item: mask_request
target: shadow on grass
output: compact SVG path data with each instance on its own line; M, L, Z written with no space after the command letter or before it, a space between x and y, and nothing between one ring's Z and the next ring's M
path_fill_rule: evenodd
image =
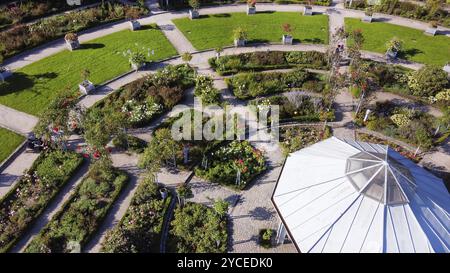
M232 16L228 13L224 13L222 14L216 14L212 15L212 17L219 18L228 18Z
M409 59L407 58L412 57L418 54L423 53L423 51L419 49L413 48L409 48L411 49L406 49L400 52L399 54L399 58L404 59Z
M37 83L45 85L47 81L54 79L59 75L53 72L32 75L28 75L24 73L20 72L15 72L11 77L7 79L4 85L0 90L0 96L21 92L25 90L30 89ZM36 90L31 91L38 94L41 92L36 92Z
M268 10L266 11L257 11L256 14L272 14L276 12L273 10Z
M250 44L260 44L269 43L270 41L271 40L263 39L252 39L247 42ZM281 37L280 38L281 40Z
M80 48L81 50L90 49L95 49L104 48L105 46L104 44L98 43L89 43L85 44L81 44Z
M304 39L301 41L298 39L294 39L294 42L301 42L315 44L323 44L325 43L324 40L317 38L307 38L309 39Z

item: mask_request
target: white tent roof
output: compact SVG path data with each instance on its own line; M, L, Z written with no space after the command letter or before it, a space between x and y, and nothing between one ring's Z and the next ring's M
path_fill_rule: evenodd
M291 237L301 252L450 252L450 195L441 180L386 146L349 140L343 140L333 137L293 153L287 158L273 196L273 202Z

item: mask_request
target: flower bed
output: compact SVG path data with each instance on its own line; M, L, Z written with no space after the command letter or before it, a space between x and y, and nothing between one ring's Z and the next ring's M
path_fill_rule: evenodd
M30 243L25 250L25 252L32 253L52 253L69 252L73 250L69 248L73 242L80 245L81 249L87 243L90 238L97 230L113 203L117 198L129 179L125 172L113 168L98 160L91 168L88 174L76 189L74 193L61 209Z
M446 133L445 130L449 130L442 127L442 131L436 135L434 135L435 132L439 123L438 119L424 112L404 107L398 106L391 102L387 101L383 102L377 102L374 106L370 106L371 112L369 118L365 123L363 120L366 112L366 108L360 111L355 119L356 125L365 126L370 130L379 132L383 134L406 142L416 146L420 145L422 149L430 149L434 144L434 139L438 138L442 133Z
M250 101L250 105L255 105L259 109L273 105L279 106L279 116L280 122L287 122L291 121L302 122L317 122L323 120L321 119L330 121L334 120L334 110L328 111L324 107L322 98L310 96L300 91L298 92L291 92L279 95L261 98Z
M18 25L0 33L0 39L4 44L5 48L2 53L6 57L10 57L23 51L32 48L63 36L69 32L77 32L92 27L124 19L126 14L131 9L138 9L139 15L146 15L149 11L144 8L136 8L117 3L112 4L108 2L104 7L100 6L84 10L77 12L67 13L43 19L29 25Z
M385 91L395 93L410 99L424 103L430 104L434 104L438 106L449 104L450 100L450 90L450 83L445 72L440 68L433 66L427 66L417 71L415 71L396 65L387 64L368 60L365 60L362 67L364 71L369 73L370 77L375 81L373 82Z
M174 252L181 253L225 253L227 249L228 234L227 231L227 219L223 215L222 217L213 209L201 204L188 202L185 206L181 207L179 206L175 209L174 218L171 224L172 229L170 230L169 245L174 249L170 249Z
M293 126L288 126L284 127L281 127L279 132L280 138L280 145L283 151L283 154L286 156L290 153L297 151L332 136L332 132L331 127L327 126L325 128L321 127L317 127Z
M195 173L197 176L202 177L210 181L210 182L222 184L233 188L243 190L251 181L251 180L266 169L265 163L265 159L261 151L251 146L248 141L236 141L231 142L227 145L223 146L215 151L208 154L207 160L207 164L196 168ZM240 180L237 179L238 171L240 174Z
M24 23L46 16L81 7L77 5L68 5L66 1L55 1L43 0L31 1L27 1L20 1L23 3L19 3L10 7L5 6L5 7L0 8L0 29L3 29L12 25L16 25L22 23ZM98 0L86 0L82 1L83 6L84 5L101 2Z
M71 177L82 163L82 157L75 153L56 150L43 152L28 171L17 183L0 201L0 252L6 252L17 242L34 220L38 218L43 211L53 198Z
M170 196L163 200L160 191L161 187L151 179L147 178L140 182L129 207L126 213L117 225L107 233L105 239L102 244L101 252L114 253L140 253L159 252L160 239L164 217L171 200Z
M160 70L156 73L145 78L140 79L128 84L120 90L113 93L104 99L97 103L95 107L101 108L105 110L113 110L127 115L130 127L141 127L146 125L156 117L169 110L179 102L181 101L184 95L184 90L194 85L193 78L193 69L185 65L168 66Z
M322 92L326 87L324 76L299 69L285 73L278 72L264 73L242 73L226 79L228 86L233 92L236 97L240 99L247 99L290 91L293 89L297 89L314 92Z
M437 10L428 6L421 6L417 4L410 2L406 1L388 0L382 0L379 5L373 5L373 11L376 12L399 16L412 19L426 21L437 21L444 26L450 27L450 19L448 11L445 10L440 7L437 8ZM369 7L367 0L355 0L351 2L353 6L349 6L348 2L345 2L345 7L350 8L363 10Z
M360 141L374 143L388 146L405 157L411 160L416 163L420 162L422 160L422 156L418 155L414 156L414 153L413 153L394 143L384 139L382 139L372 135L359 132L357 132L357 137L358 141Z
M242 72L267 70L288 68L297 67L316 69L329 69L328 61L325 54L317 51L308 51L304 52L298 51L287 52L277 51L266 51L262 52L243 53L236 55L229 55L218 58L213 58L209 59L209 63L213 69L221 75L228 75Z

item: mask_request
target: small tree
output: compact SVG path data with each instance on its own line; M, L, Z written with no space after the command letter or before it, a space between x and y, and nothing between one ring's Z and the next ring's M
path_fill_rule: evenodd
M64 40L71 41L77 41L78 39L78 37L76 33L74 33L70 32L66 34L64 38L66 39Z
M129 59L131 64L135 64L138 67L142 66L146 61L146 57L143 53L139 52L134 52L130 55L130 59Z
M241 27L237 27L237 28L233 30L233 38L236 40L247 40L248 34L246 30L245 30Z
M256 0L247 0L247 3L249 7L255 7L256 5Z
M191 195L192 197L192 191L190 185L189 185L185 183L182 183L177 186L176 191L178 197L178 201L181 207L183 207L185 202L185 199L190 197Z
M288 23L284 23L283 25L282 23L282 28L285 33L289 35L291 35L292 31L293 31L292 26Z
M215 50L216 54L216 58L219 59L220 57L221 52L223 52L223 48L221 47L216 47Z
M193 10L198 10L200 6L200 1L198 0L189 0L189 3L188 1L190 8L191 6Z
M434 20L433 20L429 22L430 27L433 28L437 28L438 26L438 21Z
M176 153L180 148L180 144L175 141L172 137L170 129L164 128L156 131L154 136L150 142L148 146L144 151L139 160L140 167L149 169L150 168L154 169L159 168L162 164L167 163L171 161L175 167L176 165Z
M222 218L226 215L226 214L228 211L229 203L226 201L222 199L217 199L214 203L213 207L215 211L221 219Z
M369 8L368 6L365 10L365 15L370 17L373 16L373 8L369 6Z
M182 60L187 64L191 61L193 57L191 53L187 52L184 52L181 56Z
M387 52L393 52L397 53L401 51L403 46L403 41L396 37L393 37L391 40L386 43L386 46Z

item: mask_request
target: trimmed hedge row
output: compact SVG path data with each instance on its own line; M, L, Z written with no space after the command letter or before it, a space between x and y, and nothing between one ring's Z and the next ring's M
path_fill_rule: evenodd
M170 196L163 200L160 191L161 187L151 179L145 178L139 185L128 209L126 213L117 225L113 229L108 232L102 245L101 252L114 253L140 253L159 252L159 244L165 213L169 206L172 197Z
M236 55L231 55L214 58L209 59L209 63L214 70L221 75L229 75L241 72L258 71L280 69L291 68L295 67L315 69L321 69L328 70L329 66L327 58L325 53L314 51L304 51L306 52L298 51L286 52L280 51L267 51L261 52L244 53Z
M316 74L304 70L298 69L285 73L280 72L262 73L246 73L238 74L225 80L229 87L237 98L245 100L245 99L249 99L267 95L278 94L289 91L293 89L298 89L320 93L327 87L322 75Z
M121 191L127 183L129 178L125 172L113 168L99 161L92 165L88 174L78 186L69 200L65 203L63 207L40 232L24 250L28 253L61 253L75 251L77 243L82 248L97 230L114 202L118 197ZM75 246L75 250L70 248Z
M59 150L43 152L37 159L29 170L25 174L0 201L0 252L7 252L21 237L31 225L33 221L37 219L60 190L70 179L82 163L83 159L80 155L73 152L64 152Z
M18 25L0 33L0 40L5 47L0 52L5 58L11 57L24 51L62 37L69 32L78 32L89 28L98 26L103 24L110 23L125 19L127 13L132 9L142 16L147 14L149 10L142 8L131 7L118 3L112 4L108 1L107 4L77 12L58 15L40 20L35 23L27 25Z

